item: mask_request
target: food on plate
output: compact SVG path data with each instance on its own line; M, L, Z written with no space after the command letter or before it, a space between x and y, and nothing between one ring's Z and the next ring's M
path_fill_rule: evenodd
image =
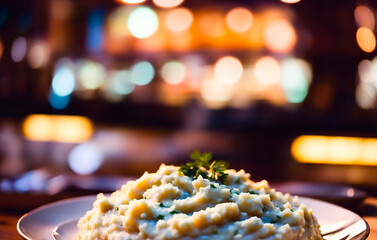
M108 197L103 194L99 194L91 209L78 221L79 232L75 240L86 239L133 240L138 239L210 239L223 240L227 239L304 240L322 240L317 220L310 209L299 203L299 199L288 194L283 194L270 188L267 181L254 182L250 180L250 174L242 170L238 171L228 168L228 163L224 161L212 161L212 153L202 153L195 151L191 156L192 161L180 166L169 166L162 164L156 173L145 173L137 181L130 181Z

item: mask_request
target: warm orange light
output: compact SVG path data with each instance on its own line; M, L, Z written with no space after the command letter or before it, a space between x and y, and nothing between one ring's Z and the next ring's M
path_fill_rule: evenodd
M281 0L281 2L288 3L288 4L292 4L300 2L302 0Z
M89 140L91 138L93 131L93 124L88 118L79 116L61 116L33 114L28 116L23 123L23 132L26 139L33 141L49 141L71 143L78 143Z
M169 12L166 18L166 24L169 29L175 32L179 32L183 31L187 29L191 26L192 23L194 18L192 12L189 10L185 8L177 8L179 9L174 9Z
M363 51L369 53L374 51L376 46L376 39L374 34L369 28L365 27L362 27L358 29L356 33L356 39L359 46Z
M265 32L265 37L266 47L270 50L276 52L283 52L283 53L291 51L294 47L297 41L297 37L296 32L290 22L284 19L281 19L270 22L266 27Z
M218 37L222 36L225 32L225 25L223 22L224 17L221 13L215 12L208 12L208 13L202 16L199 21L199 28L202 33L208 36L213 37Z
M159 7L164 8L171 8L179 6L184 0L153 0L154 4Z
M137 4L147 1L145 0L117 0L118 2L128 4Z
M373 12L370 8L366 6L360 5L355 8L354 13L355 20L356 22L359 27L366 27L373 31L375 26L375 17Z
M291 153L297 162L308 163L332 164L353 165L373 165L377 166L377 138L371 138L346 137L338 136L321 136L306 135L296 138L293 142L291 148Z
M229 28L235 32L241 33L244 32L248 31L251 27L253 22L253 16L251 12L247 9L242 7L238 7L233 9L227 14L226 18L226 22Z
M49 47L47 43L43 41L37 41L33 43L32 43L29 50L28 55L28 61L30 66L35 69L43 67L47 65L49 61L50 57L50 54Z
M233 89L228 85L223 83L212 77L207 77L209 78L204 79L201 89L201 95L203 99L206 106L213 109L217 109L225 107L227 103L231 98Z
M236 58L232 56L225 56L227 57L223 57L216 62L214 69L214 74L216 79L223 83L232 84L236 83L242 76L243 72L243 68L242 64L239 59Z
M267 56L260 58L256 63L254 69L254 76L256 80L265 85L271 85L278 84L280 80L281 76L281 67L278 61L274 58L269 56Z

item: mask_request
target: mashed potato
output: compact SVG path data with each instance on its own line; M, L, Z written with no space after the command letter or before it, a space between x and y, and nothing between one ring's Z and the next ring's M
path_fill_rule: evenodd
M267 181L254 182L249 179L250 175L244 171L226 170L228 184L223 184L204 178L200 176L194 180L179 171L179 167L162 165L156 173L146 173L136 181L130 181L108 197L100 193L92 208L80 219L78 224L79 232L76 239L100 239L117 240L150 239L214 239L218 240L233 239L244 239L253 240L258 239L273 240L277 239L288 240L316 240L322 239L317 221L313 215L311 209L307 209L305 205L299 203L298 198L278 192L270 188Z

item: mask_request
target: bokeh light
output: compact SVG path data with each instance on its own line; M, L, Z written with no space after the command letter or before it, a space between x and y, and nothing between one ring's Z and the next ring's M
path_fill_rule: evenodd
M375 16L373 12L369 7L361 5L360 5L355 8L354 13L355 20L358 27L366 27L373 31L375 27Z
M377 139L373 138L346 137L340 136L324 136L304 135L296 138L291 145L291 152L293 156L298 162L309 163L332 164L363 165L377 165Z
M90 11L88 16L88 20L86 34L86 48L93 53L97 53L101 51L103 45L104 39L104 30L105 12L103 9L97 8L95 9Z
M225 34L225 30L224 17L221 13L217 12L208 12L200 17L198 20L199 24L199 28L202 34L203 34L210 37L219 37Z
M253 22L253 16L251 12L247 9L242 7L238 7L233 9L226 15L226 22L229 28L235 32L240 33L248 31L251 27Z
M25 56L27 49L27 42L25 38L23 37L19 37L15 39L12 45L11 52L11 56L14 62L19 62L23 60Z
M54 91L50 91L49 99L49 103L52 108L59 110L65 109L68 105L70 100L70 95L61 96L57 95Z
M128 4L139 4L144 2L147 0L119 0L117 1L123 3Z
M164 81L168 82L167 83L175 85L180 83L184 81L187 76L187 70L183 63L182 63L178 61L169 61L164 64L161 70L161 75Z
M312 79L312 71L308 63L300 59L289 59L282 61L282 66L281 87L284 89L288 102L295 103L299 103L305 100L308 91L309 85Z
M164 8L171 8L179 6L184 0L153 0L154 4L159 7Z
M201 89L201 95L207 107L215 109L218 109L224 107L231 98L232 94L232 88L228 85L221 82L214 78L210 77L207 77L203 82Z
M89 143L84 143L77 146L71 151L68 157L68 163L70 167L75 173L83 175L94 173L101 165L104 158L103 153L94 143L88 142Z
M285 19L280 19L272 21L266 26L264 35L266 47L270 50L276 52L283 52L283 53L291 51L294 47L297 41L297 37L295 29L289 21Z
M124 95L130 94L134 89L135 85L133 81L132 80L130 71L126 70L121 70L109 76L109 80L108 78L110 88L115 94Z
M128 19L127 25L130 32L134 37L141 39L149 37L155 33L157 31L159 24L158 16L157 15L151 8L142 6L144 7L139 7L134 10L130 15Z
M137 63L133 66L131 70L131 74L133 82L137 85L146 85L151 82L155 75L155 71L153 66L150 62L144 61Z
M363 51L369 53L374 51L376 46L376 39L374 34L369 28L365 27L362 27L358 29L356 33L356 39L359 46Z
M33 43L32 43L29 50L28 55L28 62L31 67L32 68L37 69L46 66L49 61L50 57L50 53L48 44L46 42L42 41L37 41Z
M65 65L62 65L56 69L52 80L52 84L51 86L54 93L59 96L66 96L71 94L74 89L75 85L75 79L74 74L72 70L69 66Z
M86 141L92 137L93 131L93 124L88 118L80 116L49 115L34 114L29 116L24 120L22 128L24 135L28 140L35 141L53 141L57 142L78 143Z
M365 59L361 61L358 66L358 72L359 78L361 82L368 83L366 82L372 83L374 78L373 73L373 65L371 61ZM377 78L377 75L376 76Z
M183 8L178 8L170 11L167 15L166 20L166 24L169 29L175 32L180 32L186 30L190 27L193 22L194 18L192 13L189 9Z
M126 6L117 7L114 11L109 14L108 18L108 22L107 28L109 33L111 37L118 38L124 37L128 35L129 33L127 26L127 18L128 20L130 9Z
M363 109L372 109L375 105L375 101L377 93L377 60L376 58L371 61L365 59L361 61L358 66L358 73L359 81L355 91L355 99L358 106Z
M232 56L225 56L218 60L215 65L214 70L214 74L216 79L224 83L231 84L233 84L240 80L242 76L243 72L243 68L242 64L239 59L236 58Z
M370 83L359 83L356 88L355 97L356 102L359 107L363 109L370 109L374 108L375 104L376 95L377 95L375 87Z
M94 62L86 60L85 59L79 67L78 72L78 78L80 82L83 87L89 90L94 90L99 88L103 83L105 79L106 75L106 70L104 66L99 63Z
M292 4L300 2L302 0L281 0L281 2L288 3L288 4Z
M280 80L281 76L281 67L278 61L274 58L269 56L267 56L260 58L256 63L254 69L254 76L256 80L265 85L271 85L278 84Z

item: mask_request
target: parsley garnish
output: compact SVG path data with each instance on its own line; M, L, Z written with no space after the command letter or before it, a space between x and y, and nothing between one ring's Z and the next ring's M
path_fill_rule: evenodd
M294 212L294 210L292 209L289 210L292 212Z
M187 163L183 164L179 170L181 172L185 175L194 179L196 179L200 176L215 181L219 182L223 184L227 184L227 180L226 178L228 174L224 172L229 166L228 162L222 160L218 161L212 160L212 152L201 153L197 149L190 155L191 161Z
M168 213L172 214L176 214L179 213L175 210L174 210Z
M212 188L215 188L216 190L216 186L214 184L210 184L211 189Z
M159 220L163 220L165 217L162 215L158 215L157 218Z
M248 191L248 193L253 195L258 194L254 191Z
M165 206L162 202L158 205L162 208L166 207Z

